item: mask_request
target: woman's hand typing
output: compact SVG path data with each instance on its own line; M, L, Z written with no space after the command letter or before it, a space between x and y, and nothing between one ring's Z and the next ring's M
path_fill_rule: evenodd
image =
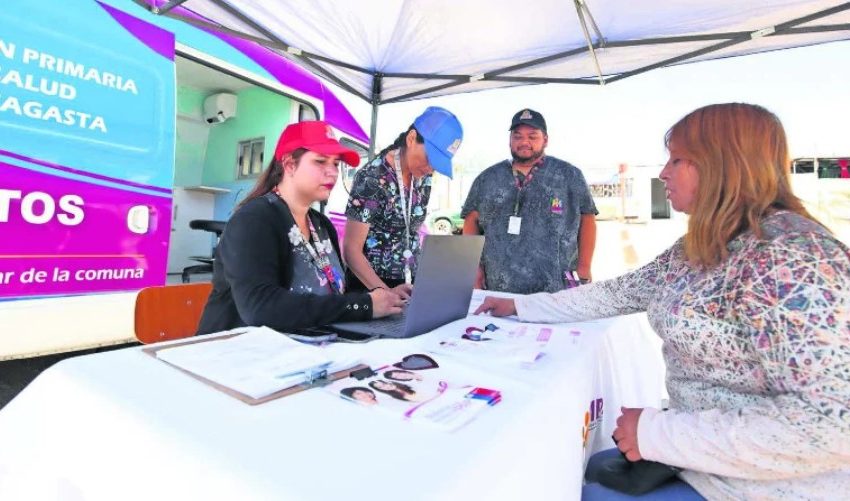
M388 290L383 288L377 288L369 293L372 300L373 318L379 318L395 314L400 314L405 303L401 296L392 290Z

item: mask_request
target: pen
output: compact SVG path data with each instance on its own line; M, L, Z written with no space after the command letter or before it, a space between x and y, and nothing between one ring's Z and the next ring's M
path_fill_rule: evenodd
M275 378L279 379L283 379L294 376L302 374L309 380L315 379L313 375L319 373L332 365L332 362L326 362L319 365L299 370L294 371L287 373L276 375Z
M567 271L564 273L567 284L567 288L571 288L575 287L575 283L572 279L571 272Z

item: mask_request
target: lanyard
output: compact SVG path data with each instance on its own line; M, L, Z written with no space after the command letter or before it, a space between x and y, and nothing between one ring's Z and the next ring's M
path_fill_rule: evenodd
M326 278L329 286L332 292L340 294L344 292L344 285L342 277L333 266L330 259L330 242L323 244L320 240L311 218L308 214L307 218L311 236L310 241L302 240L311 258L314 265Z
M323 244L320 239L308 211L307 218L310 234L310 239L305 239L300 234L300 229L298 232L301 237L300 241L304 246L311 258L311 261L318 271L322 273L328 281L328 285L332 292L340 294L344 293L344 281L342 276L332 264L330 259L331 247L332 243ZM273 192L282 199L282 197L276 187ZM294 228L298 228L296 223Z
M511 167L515 186L517 190L517 197L515 202L513 215L518 216L523 203L525 189L531 182L537 170L542 163L542 159L534 163L531 168L522 180L520 179L518 170L512 164Z
M409 190L409 203L405 196L403 182L400 154L399 150L395 150L393 158L396 181L397 182L403 218L405 225L404 248L403 256L404 258L404 274L406 283L411 284L412 282L411 262L412 254L410 242L410 224L413 204L414 180L411 178Z

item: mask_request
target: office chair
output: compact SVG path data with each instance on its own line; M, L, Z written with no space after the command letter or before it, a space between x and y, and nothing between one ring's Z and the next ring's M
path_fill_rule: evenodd
M183 269L181 276L184 284L190 282L190 276L193 274L207 274L213 272L213 264L215 252L214 246L210 256L191 256L188 258L201 264L189 266ZM190 228L193 229L211 232L216 234L216 246L224 229L226 222L213 220L192 220L189 224Z

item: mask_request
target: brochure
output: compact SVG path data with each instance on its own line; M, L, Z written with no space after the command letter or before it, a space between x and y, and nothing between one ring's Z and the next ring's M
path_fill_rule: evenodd
M373 375L359 380L352 377L339 380L326 387L327 391L352 402L378 410L397 417L448 431L457 429L474 419L479 413L501 401L501 392L495 389L483 388L463 382L451 381L436 359L424 354L412 354L404 357L401 361L375 369Z
M468 361L493 362L530 368L545 356L548 343L555 333L555 328L550 325L528 324L504 321L486 317L474 320L467 319L449 324L442 331L442 335L430 341L426 348L431 353L446 355L467 359Z

